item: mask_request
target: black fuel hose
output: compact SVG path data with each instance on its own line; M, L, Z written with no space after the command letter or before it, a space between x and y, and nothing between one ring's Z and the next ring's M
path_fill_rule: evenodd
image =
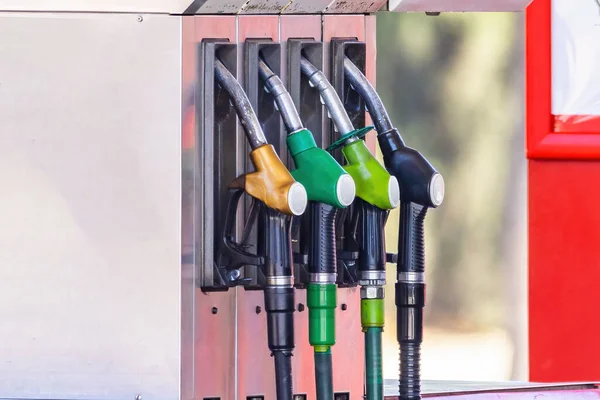
M277 400L293 400L292 383L292 373L291 358L292 356L291 352L281 351L275 351L273 354L275 361L276 391Z

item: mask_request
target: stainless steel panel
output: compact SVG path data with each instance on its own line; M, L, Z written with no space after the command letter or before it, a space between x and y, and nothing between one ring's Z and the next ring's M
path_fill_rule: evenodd
M196 165L194 161L196 129L195 122L195 103L194 99L195 79L195 32L194 17L187 16L182 18L181 32L182 42L182 75L182 181L181 188L182 192L181 229L182 273L181 286L181 325L182 329L181 342L181 399L190 400L194 399L195 328L195 302L197 273L195 264L196 258L195 250L196 236L196 228L198 224L195 220L195 205Z
M286 7L283 11L284 14L288 14L303 13L307 14L316 13L320 13L324 11L327 7L333 0L295 0Z
M281 12L290 4L295 0L272 0L268 1L262 0L249 0L244 6L241 11L242 14L271 14L275 13L279 14Z
M361 328L360 311L360 299L359 288L347 288L345 289L338 289L338 307L336 310L336 345L332 348L334 380L334 390L337 392L350 392L350 399L361 399L364 392L364 367L365 363L364 354L364 335Z
M197 2L199 7L194 11L198 14L215 14L219 13L230 14L237 14L242 8L246 0L205 0ZM193 7L193 5L196 1L190 6Z
M360 297L358 288L350 288L348 289L338 289L338 307L336 311L337 327L337 342L333 349L334 375L334 389L341 392L346 391L351 392L351 399L359 398L363 395L364 369L364 336L361 329L360 320ZM354 37L361 41L365 41L365 17L361 15L323 15L324 71L330 77L331 39L335 37ZM329 135L330 124L325 111L324 132ZM367 67L372 68L371 64L375 62L374 58L366 58ZM342 304L346 304L347 310L342 310Z
M333 0L324 11L325 13L336 14L370 13L376 12L386 4L386 0L355 0L351 1L343 0Z
M137 13L198 14L236 14L240 13L255 14L275 14L280 13L293 14L320 13L343 14L355 14L373 13L379 10L388 9L392 11L523 11L532 0L483 0L466 2L462 0L312 0L153 0L55 0L51 1L43 0L0 0L0 11L80 12L114 12Z
M197 45L202 39L211 38L228 39L235 44L236 39L236 16L185 16L183 20L183 30L182 72L184 93L191 94L183 97L188 103L184 103L185 117L183 141L183 169L184 173L183 186L183 225L188 227L182 231L182 241L188 252L195 255L195 259L187 264L190 278L184 284L182 293L193 301L182 303L182 323L186 334L182 346L183 351L182 358L186 363L182 372L182 399L202 399L206 397L219 397L223 399L235 399L236 368L235 353L236 329L235 288L226 292L204 293L197 287L197 276L193 274L213 257L213 240L217 238L212 231L208 232L202 222L204 214L208 212L205 201L212 193L204 182L208 171L203 170L204 153L203 138L198 137L200 119L195 118L196 106L193 95L198 83L198 64ZM235 140L235 132L232 132L232 140Z
M28 14L0 14L0 178L2 185L0 201L0 397L47 399L133 399L139 395L148 400L178 399L180 390L181 217L181 18L145 14L141 23L136 15Z
M172 13L179 14L185 11L193 0L54 0L50 1L46 0L0 0L0 11L33 11L56 12L62 11L79 12L120 12L143 13Z
M270 351L267 344L266 317L264 302L264 295L262 291L249 291L242 288L237 288L237 323L238 327L237 348L238 375L237 390L238 399L246 399L247 396L264 395L266 399L274 399L276 395L275 391L274 362L270 355ZM244 85L243 79L244 73L244 53L243 42L249 38L270 38L277 43L279 35L279 16L238 16L238 42L240 43L238 51L238 75L240 82ZM257 314L257 306L261 308L261 312ZM244 152L250 152L247 145Z

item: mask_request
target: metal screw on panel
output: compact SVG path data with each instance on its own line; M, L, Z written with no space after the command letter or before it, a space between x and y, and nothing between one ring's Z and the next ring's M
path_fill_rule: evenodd
M297 307L297 308L299 312L303 312L305 309L305 305L301 303L299 303Z
M141 400L143 399L141 394L139 394L135 396L135 400Z
M140 14L137 18L138 23L139 22L143 22L143 18Z
M341 304L341 309L342 311L346 311L347 309L347 305L348 304L345 303Z
M212 307L211 312L213 315L217 314L218 312L218 308L216 307Z
M256 314L260 314L262 310L262 308L260 306L256 306L255 310Z

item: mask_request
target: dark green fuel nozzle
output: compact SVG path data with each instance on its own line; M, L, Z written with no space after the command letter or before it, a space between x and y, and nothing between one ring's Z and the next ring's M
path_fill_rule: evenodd
M288 133L287 141L288 149L296 167L291 172L292 176L306 188L309 202L309 207L302 223L308 223L310 233L308 255L309 282L307 286L307 305L309 309L309 341L315 352L315 374L318 400L334 400L331 349L335 342L335 310L337 301L336 270L336 251L335 222L337 210L349 206L355 199L356 187L353 179L328 152L318 147L311 132L304 127L291 98L280 79L273 73L265 62L261 58L259 67L260 75L267 89L274 97Z

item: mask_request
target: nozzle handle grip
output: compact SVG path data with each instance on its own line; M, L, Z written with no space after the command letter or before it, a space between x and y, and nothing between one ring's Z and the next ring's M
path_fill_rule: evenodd
M412 202L402 202L400 211L401 225L399 240L399 252L397 269L398 273L398 282L396 283L397 335L401 350L400 357L400 375L399 380L400 398L410 400L420 399L420 350L423 337L423 311L425 304L425 286L423 276L425 267L424 250L424 219L428 208Z
M357 211L359 214L359 223L358 240L360 248L360 254L358 262L358 271L385 271L386 262L385 241L385 234L384 230L388 212L364 201L358 198L355 202Z
M223 267L229 271L240 268L245 265L263 266L264 262L264 258L260 256L245 251L244 245L236 242L234 238L235 234L235 224L238 205L241 198L244 193L242 189L230 190L229 197L228 206L220 242L219 241L217 251L218 257L217 264Z
M267 206L262 203L260 205L257 232L258 234L257 253L264 257L264 272L267 279L275 277L293 277L293 259L291 239L291 225L292 217L288 215Z
M337 207L318 202L311 202L309 206L310 208L310 221L311 233L308 264L309 268L309 273L335 273L337 260L336 251L335 223L337 211Z
M397 269L398 273L414 272L423 273L425 268L424 230L424 221L428 208L412 202L401 202L400 218L401 224L399 237L398 250L398 260Z

